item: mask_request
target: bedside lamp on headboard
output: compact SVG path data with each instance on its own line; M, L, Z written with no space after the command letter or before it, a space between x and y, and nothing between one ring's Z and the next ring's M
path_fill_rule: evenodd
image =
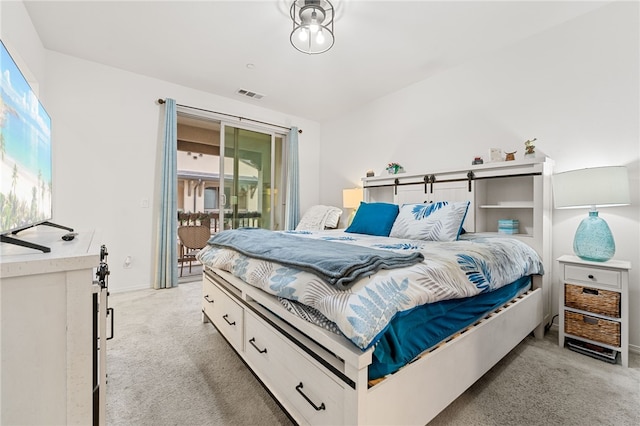
M350 189L343 189L343 207L346 209L354 209L348 219L347 225L348 227L351 223L359 206L361 201L363 201L363 188L354 188Z
M581 169L555 174L553 180L554 203L556 208L591 208L588 217L583 219L576 231L573 244L573 248L576 255L584 260L602 262L606 261L612 258L615 252L615 243L609 227L605 221L598 216L597 207L621 206L630 204L629 182L626 166L612 166Z

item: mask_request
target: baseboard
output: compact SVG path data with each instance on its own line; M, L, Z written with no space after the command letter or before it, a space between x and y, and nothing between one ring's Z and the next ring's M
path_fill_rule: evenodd
M133 291L135 291L152 289L154 288L147 285L141 285L139 286L134 286L123 288L115 288L109 287L109 292L113 294L122 293Z

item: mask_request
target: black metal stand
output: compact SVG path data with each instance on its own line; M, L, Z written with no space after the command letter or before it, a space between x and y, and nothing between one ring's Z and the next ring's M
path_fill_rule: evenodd
M48 247L11 237L7 235L0 235L0 242L5 243L11 244L28 248L41 251L45 253L48 253L52 250Z
M74 230L75 229L48 221L44 221L37 224L32 225L12 232L13 235L15 235L22 231L36 226L43 225L57 228L69 231L69 232L73 232Z
M5 243L11 244L32 249L41 251L48 254L51 250L50 248L45 246L11 237L11 236L4 234L0 235L0 242ZM12 235L15 235L22 231L39 225L43 225L57 228L73 232L73 228L68 227L51 222L45 221L40 223L36 224L11 232Z

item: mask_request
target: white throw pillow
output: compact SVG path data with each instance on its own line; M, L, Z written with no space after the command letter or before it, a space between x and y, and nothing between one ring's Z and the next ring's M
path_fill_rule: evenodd
M323 230L326 228L333 228L337 227L342 210L336 207L320 205L315 205L305 212L305 213L295 229L298 230L306 230L310 231L317 230Z
M343 212L342 209L335 207L329 207L327 214L325 223L325 227L328 228L334 229L338 227L340 218Z

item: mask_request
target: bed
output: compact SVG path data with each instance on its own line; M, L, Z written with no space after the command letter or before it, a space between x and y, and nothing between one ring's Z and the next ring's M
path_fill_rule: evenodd
M476 231L479 187L463 182L467 193L448 192L449 202L409 203L406 195L400 204L369 200L360 207L352 225L346 230L275 232L244 228L215 235L209 244L197 257L205 265L203 279L203 320L213 324L291 417L300 424L426 424L530 333L542 338L545 322L544 255L540 255L538 237L526 238ZM375 209L375 221L357 220L363 210L383 207L397 210L393 219L377 220L386 214ZM544 175L536 162L510 170L506 175L530 173L533 182ZM367 183L370 187L392 189L392 200L397 202L401 182L395 177L389 187L384 179ZM406 218L425 214L433 220L426 226ZM487 174L505 177L504 168L486 168ZM441 172L439 180L457 180L457 174ZM532 196L541 196L545 186L537 187ZM370 227L388 227L377 235ZM287 251L271 256L282 247L291 247ZM364 262L354 267L352 257ZM424 323L437 325L426 330ZM533 208L531 215L543 213Z

